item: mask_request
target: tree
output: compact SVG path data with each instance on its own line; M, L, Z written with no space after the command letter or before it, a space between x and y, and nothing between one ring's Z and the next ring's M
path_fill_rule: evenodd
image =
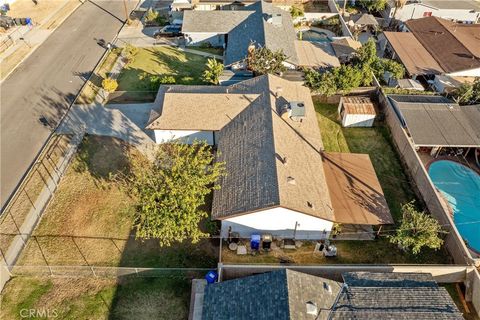
M379 12L385 9L387 5L387 0L359 0L360 5L364 7L370 12Z
M115 91L117 89L118 85L117 81L116 80L109 77L106 77L102 82L102 87L106 92L111 93Z
M480 77L477 77L473 83L464 83L454 91L453 90L452 96L455 101L460 104L463 105L475 104L480 102Z
M135 219L136 237L142 239L158 239L160 246L169 246L176 242L182 242L188 239L193 243L208 235L200 230L199 225L201 220L208 217L208 213L201 209L205 202L205 197L220 186L214 184L220 176L225 175L225 167L223 162L214 162L214 156L210 147L204 142L195 141L192 145L184 144L163 144L157 150L153 161L144 160L133 164L132 174L127 177L125 183L138 203Z
M393 78L396 79L400 79L404 77L405 73L405 69L403 65L394 60L388 59L380 59L382 71L382 75L384 71L385 72L389 72L391 73Z
M396 234L390 237L390 242L398 245L405 249L411 250L413 254L418 254L424 246L433 249L438 249L443 245L443 240L438 237L439 233L442 232L441 227L436 219L422 212L417 211L414 205L414 201L407 203L402 206L402 210L403 218L400 227L396 230Z
M305 84L314 91L325 96L330 96L338 92L347 93L361 84L363 76L361 72L357 68L347 65L344 65L322 73L308 68L305 73Z
M392 19L390 21L389 26L391 26L393 22L396 18L397 10L403 8L407 1L408 0L395 0L394 4L395 6L394 13L393 11Z
M219 84L219 79L224 69L224 65L217 60L215 59L208 59L206 64L206 68L203 73L203 81L208 82L216 85Z
M297 19L295 18L303 17L304 15L304 10L300 7L296 6L292 6L290 10L290 13L293 20Z
M287 70L283 63L286 61L287 57L282 50L275 51L275 52L263 46L254 49L249 52L248 61L248 68L252 71L257 75L272 74L277 74Z

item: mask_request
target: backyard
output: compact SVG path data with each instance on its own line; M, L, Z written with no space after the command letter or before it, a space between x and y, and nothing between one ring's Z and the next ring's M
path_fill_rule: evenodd
M337 118L337 105L321 103L314 97L314 101L325 150L327 152L340 152L367 153L370 157L381 185L392 215L397 224L402 218L401 207L402 205L416 198L405 174L398 155L391 142L388 129L381 123L372 128L342 128ZM338 248L338 256L334 258L325 258L322 254L314 253L315 243L311 242L305 242L295 250L285 250L280 248L253 256L249 255L238 256L224 245L222 251L222 262L227 263L284 263L307 264L356 264L391 263L402 264L407 263L438 264L451 263L451 259L443 247L437 251L424 248L420 254L414 255L403 251L394 245L385 237L371 241L358 241L346 240L331 241ZM391 234L393 227L384 227L383 234Z
M37 278L25 277L14 277L6 286L0 298L0 319L18 319L22 317L22 310L35 310L49 312L50 318L69 319L161 319L170 320L187 319L190 294L190 278L181 274L155 278L125 277L120 279L110 278L59 278L41 277ZM48 317L34 317L43 319Z

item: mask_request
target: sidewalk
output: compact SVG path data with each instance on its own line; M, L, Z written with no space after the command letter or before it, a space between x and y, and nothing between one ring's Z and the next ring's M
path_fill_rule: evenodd
M10 41L14 43L0 54L0 64L2 65L0 73L0 82L7 78L16 68L20 63L33 53L35 49L47 39L63 21L83 3L79 0L63 0L61 1L54 1L57 6L49 6L45 5L44 11L48 9L54 10L48 14L36 15L43 20L37 21L35 26L22 26L14 27L6 33L0 36L0 41L5 42ZM36 16L33 14L29 14L31 17ZM23 0L16 0L23 3ZM12 8L12 14L15 14ZM22 14L20 10L18 14ZM58 2L62 4L58 5Z

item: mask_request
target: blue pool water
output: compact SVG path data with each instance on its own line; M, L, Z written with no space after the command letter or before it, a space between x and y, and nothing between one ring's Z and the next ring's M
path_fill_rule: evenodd
M312 30L307 30L303 31L299 31L301 32L301 39L305 41L318 42L330 42L332 41L324 32ZM300 38L300 34L298 34L299 39Z
M432 181L436 187L446 198L453 210L454 222L460 234L467 242L470 247L480 253L480 175L474 171L456 162L444 160L440 160L431 164L428 171Z

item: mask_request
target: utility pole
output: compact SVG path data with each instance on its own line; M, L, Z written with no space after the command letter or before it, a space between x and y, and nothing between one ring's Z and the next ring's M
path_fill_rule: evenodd
M127 7L126 0L123 0L124 7L126 20L126 23L129 24L129 16Z

